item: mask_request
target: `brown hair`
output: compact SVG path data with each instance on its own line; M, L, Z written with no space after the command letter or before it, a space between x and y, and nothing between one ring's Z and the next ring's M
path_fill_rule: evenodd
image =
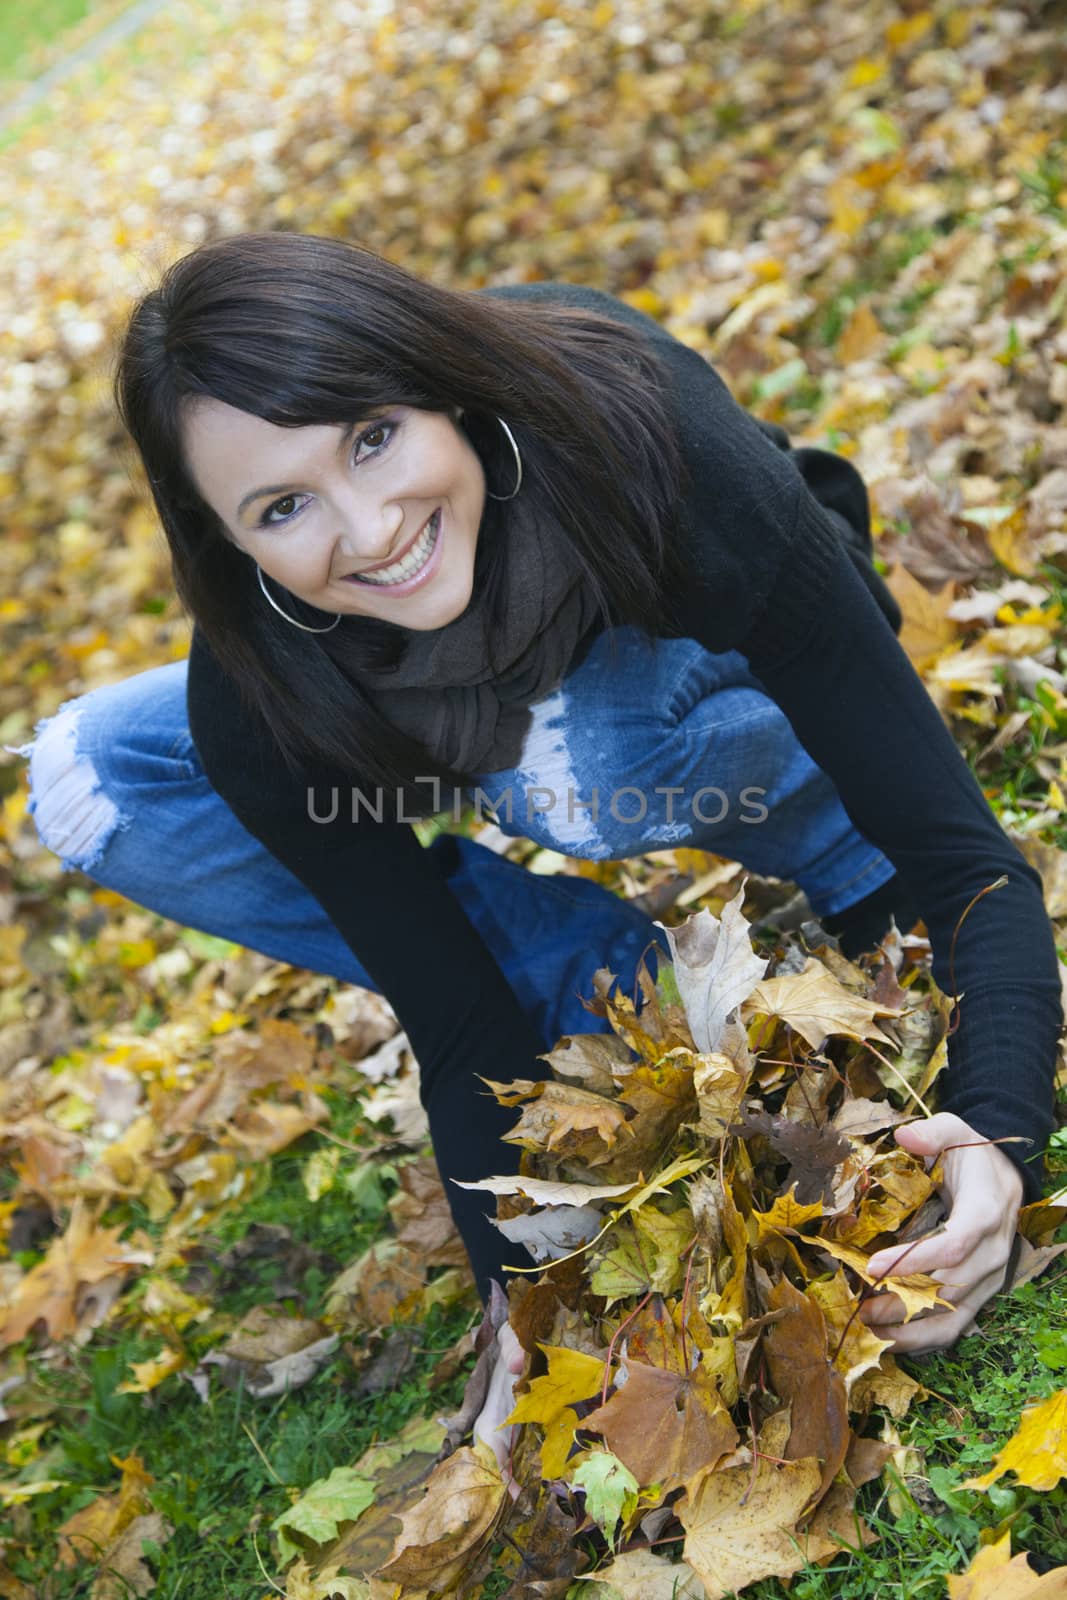
M380 619L357 617L318 637L292 628L261 598L252 559L235 545L192 481L182 449L183 407L208 396L281 426L352 423L400 404L440 412L464 410L463 427L482 461L488 484L503 493L514 481L514 458L496 416L507 419L524 461L521 495L513 502L486 499L474 577L493 618L505 602L503 540L494 536L506 519L528 517L559 527L573 544L606 624L634 623L652 637L668 616L666 598L677 578L673 528L684 475L659 360L641 334L603 313L557 303L449 289L422 280L364 247L332 238L283 232L234 235L195 249L166 270L159 285L135 304L118 352L113 386L119 413L140 455L171 552L177 593L213 657L236 684L244 703L267 723L285 761L294 772L310 758L365 781L406 789L412 813L427 809L427 787L412 780L434 769L427 754L382 718L356 684L352 669L397 658L404 630ZM324 626L329 616L282 592L282 604L301 621ZM475 775L442 771L442 781L463 785Z

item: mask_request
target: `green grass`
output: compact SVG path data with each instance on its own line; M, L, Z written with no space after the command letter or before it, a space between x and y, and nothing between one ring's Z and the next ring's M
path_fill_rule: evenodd
M7 0L0 10L0 81L8 82L33 78L50 66L67 45L70 31L95 13L104 13L105 21L125 7L129 0L117 6L114 0L56 0ZM78 29L79 40L85 30Z
M395 1389L357 1398L345 1341L312 1382L292 1394L261 1402L223 1386L212 1369L207 1403L176 1375L147 1396L116 1392L134 1364L158 1355L162 1338L138 1326L143 1287L137 1284L124 1301L121 1321L98 1331L84 1350L67 1343L61 1361L37 1362L30 1352L34 1399L55 1418L41 1442L32 1477L62 1479L64 1486L17 1509L38 1559L12 1556L11 1568L43 1600L74 1600L85 1593L87 1566L65 1569L57 1563L56 1529L78 1510L116 1488L115 1458L139 1454L153 1482L148 1492L152 1506L174 1525L174 1535L153 1553L158 1600L253 1600L267 1590L249 1525L256 1518L259 1551L272 1577L275 1566L268 1524L311 1484L353 1461L374 1441L394 1437L412 1417L457 1410L471 1362L435 1391L427 1383L442 1355L473 1321L473 1299L444 1310L435 1304L417 1328L415 1363ZM327 1287L335 1273L379 1236L395 1169L386 1167L368 1184L359 1156L345 1156L352 1183L341 1182L312 1205L300 1176L309 1155L326 1142L311 1132L261 1167L258 1189L212 1223L208 1248L214 1261L257 1222L283 1225L321 1259L305 1271L295 1296L278 1297L281 1260L252 1257L245 1262L238 1282L209 1297L216 1312L213 1331L184 1330L189 1352L195 1361L220 1341L220 1334L256 1305L277 1304L291 1317L321 1316ZM327 1088L333 1133L357 1140L360 1106L355 1098ZM162 1230L136 1203L110 1207L105 1223L138 1225L157 1239Z
M183 71L205 54L230 27L214 0L201 0L195 22L171 18L165 9L151 21L79 65L62 87L68 92L90 95L109 84L134 81L142 67L151 68L160 49L159 25L166 24L166 45L175 71ZM67 52L94 35L102 27L128 9L133 0L47 0L57 9L68 8L73 16L79 6L84 14L81 27L72 19L68 32L54 39L51 53L44 47L23 57L22 78L32 79ZM15 144L26 133L55 117L57 98L46 94L0 130L0 154ZM0 0L0 41L8 22ZM19 0L20 8L30 14L31 0ZM172 49L177 38L181 49Z

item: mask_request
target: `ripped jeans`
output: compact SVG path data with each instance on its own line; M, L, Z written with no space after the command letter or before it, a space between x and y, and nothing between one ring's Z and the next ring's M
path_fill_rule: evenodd
M689 846L731 858L759 874L797 883L819 916L840 911L871 893L895 874L892 863L854 828L830 779L816 766L738 652L712 654L689 638L646 642L635 628L622 627L602 633L555 693L535 705L518 767L483 775L468 796L485 815L490 805L503 831L580 859L622 859L650 849ZM241 823L208 782L188 730L185 661L154 668L65 703L18 753L29 755L30 809L45 847L96 882L167 918L306 969L369 988L375 987L316 899ZM568 1032L596 1032L604 1025L580 1006L596 968L607 965L632 993L636 966L658 932L642 911L586 878L534 874L470 839L445 833L431 843L463 908L549 1047Z

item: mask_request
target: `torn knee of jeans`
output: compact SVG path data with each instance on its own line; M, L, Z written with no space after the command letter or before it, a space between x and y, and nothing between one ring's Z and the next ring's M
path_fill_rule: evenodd
M28 813L34 817L41 844L58 856L64 869L89 871L98 861L116 830L128 827L130 818L123 816L112 799L103 790L93 761L78 752L77 738L81 709L75 702L37 726L35 742L22 752L30 754Z

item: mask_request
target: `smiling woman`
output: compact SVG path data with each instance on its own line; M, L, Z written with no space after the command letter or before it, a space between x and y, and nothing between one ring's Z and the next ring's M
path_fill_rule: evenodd
M309 605L342 615L376 617L417 631L442 627L463 612L471 596L478 532L485 504L485 480L479 458L450 415L402 407L366 426L284 428L216 401L204 399L189 406L183 432L184 451L196 487L234 544L255 560L268 601L272 598L262 579L269 578Z
M658 931L646 916L584 877L538 878L468 839L444 833L423 850L408 824L465 796L491 796L501 827L576 857L614 858L689 844L797 884L849 956L873 946L891 924L927 923L938 986L963 995L938 1116L898 1135L931 1159L947 1147L948 1226L922 1246L922 1265L944 1284L952 1308L902 1331L894 1296L878 1296L866 1310L888 1338L931 1346L953 1341L1003 1280L1020 1199L1038 1194L1061 1012L1058 964L1037 875L1004 834L896 638L901 615L873 566L866 488L849 462L746 415L707 361L635 308L600 291L552 282L449 291L344 241L270 233L222 239L178 261L134 309L118 359L116 400L148 476L194 631L190 658L82 697L41 727L31 758L32 805L44 843L104 884L181 922L386 994L411 1040L441 1174L464 1182L517 1168L518 1147L499 1142L513 1116L482 1091L481 1079L546 1077L543 1053L563 1035L609 1027L581 1007L596 969L607 965L627 988ZM483 1295L511 1255L477 1192L445 1183Z

